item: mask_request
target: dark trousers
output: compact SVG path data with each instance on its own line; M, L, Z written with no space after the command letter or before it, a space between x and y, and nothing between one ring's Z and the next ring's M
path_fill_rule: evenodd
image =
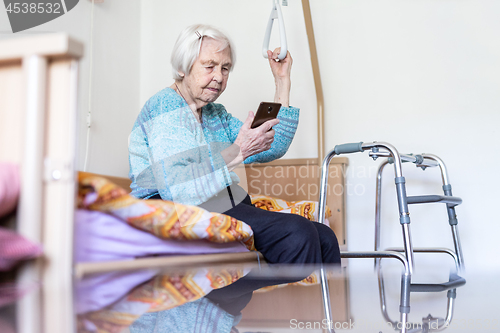
M255 247L265 258L269 264L293 264L298 267L305 265L302 275L292 278L255 278L247 276L226 287L212 291L206 297L231 314L236 315L249 303L253 291L266 286L299 281L307 277L313 271L305 264L340 264L340 251L337 239L333 231L327 226L316 222L312 222L302 216L268 211L254 207L248 194L239 186L232 186L228 191L228 195L222 194L199 206L213 212L220 206L222 201L226 202L228 199L235 203L234 207L221 213L231 216L250 225L254 233Z

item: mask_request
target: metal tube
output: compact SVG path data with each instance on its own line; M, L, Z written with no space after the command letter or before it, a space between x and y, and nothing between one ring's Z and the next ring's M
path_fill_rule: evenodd
M459 268L457 255L449 249L445 248L414 248L414 252L421 253L444 253L450 255L454 260L455 266L458 271L458 267ZM443 324L439 325L438 329L433 329L433 331L441 331L448 327L452 320L453 316L454 309L455 299L451 297L448 297L447 308L447 314ZM385 291L384 287L383 276L379 268L379 295L380 295L382 311L385 319L392 322L387 313L385 302ZM401 248L389 248L385 251L390 251L401 252L405 250ZM414 333L421 332L423 328L418 328L409 330L408 333Z
M385 320L392 325L393 325L393 327L397 325L397 321L393 321L389 316L387 310L385 292L385 285L381 268L380 259L375 259L379 261L379 264L377 268L378 281L379 289L379 297L381 308L382 314Z
M363 143L361 147L365 150L377 147L378 148L383 148L388 150L393 158L394 158L395 176L398 177L402 177L402 171L400 155L395 147L388 143L382 142L375 142L371 143Z
M406 329L407 319L408 314L410 311L410 296L411 278L411 274L403 274L401 281L400 305L400 314L401 332L406 332L407 328Z
M327 197L328 185L328 179L329 167L331 159L335 156L335 151L333 150L328 153L328 155L323 159L321 180L320 187L319 210L318 222L324 224L325 224L326 201ZM328 283L325 271L323 267L320 270L320 276L322 293L324 313L325 318L328 324L328 333L333 333L333 328L330 324L332 323L331 316L331 308Z
M386 305L385 296L385 286L383 276L381 269L381 264L378 268L378 274L379 294L382 313L385 320L392 325L393 328L398 328L400 325L402 330L403 329L409 333L414 333L422 331L422 329L416 329L408 330L407 326L408 322L408 318L407 313L401 313L400 322L393 321L388 314ZM409 276L403 275L402 283L402 292L402 296L405 291L407 294L407 301L408 301L407 305L409 306L409 287L411 283ZM410 327L418 326L416 324L411 324ZM405 288L407 290L403 290Z
M327 188L328 184L328 179L329 167L331 159L336 155L334 149L328 153L328 154L324 159L322 165L320 188L319 203L318 222L324 224L325 222L326 202L328 190Z
M415 156L406 154L400 154L400 157L402 161L406 162L417 163L417 159ZM440 164L432 160L425 160L421 163L417 165L420 167L420 166L429 167L436 167ZM371 157L391 157L391 154L388 152L370 152L369 155Z
M409 224L402 224L402 230L404 241L404 245L406 257L408 261L410 268L411 275L412 273L413 275L414 258L410 231Z
M436 161L440 167L443 184L443 187L449 186L449 191L444 191L445 195L451 196L452 194L451 190L451 186L449 182L449 178L446 166L444 162L437 156L432 154L422 154L423 157ZM464 270L463 252L462 251L457 225L451 225L452 235L453 240L456 254L457 254L460 268L462 270ZM450 219L456 218L455 211L455 207L448 207L448 214Z
M449 179L447 169L444 163L438 156L431 154L422 154L423 157L437 162L440 168L442 177L443 185L449 185Z
M404 268L403 277L407 277L404 280L407 285L403 286L402 284L402 290L409 290L410 285L411 281L411 273L410 266L405 256L397 252L391 251L355 252L351 251L341 251L341 258L394 258L399 260L403 264ZM399 324L395 321L392 321L389 317L386 310L385 303L385 293L383 287L383 279L380 278L381 274L379 276L379 287L382 283L382 289L379 289L380 300L383 305L382 310L384 317L387 321L395 325ZM407 316L402 314L401 320L404 320L404 323L402 332L406 332L405 324L406 325ZM409 295L407 295L408 299L409 301Z
M447 312L446 317L443 321L443 319L439 319L439 322L441 322L437 328L431 328L430 330L431 332L435 332L442 331L449 327L453 317L454 307L455 300L452 298L448 298L447 307ZM413 333L424 332L423 328L423 324L422 327L409 330L407 333Z
M377 175L376 189L375 220L375 230L374 251L378 251L380 247L380 238L381 210L382 176L383 170L389 162L386 159L379 167ZM375 259L375 267L377 267L377 261L379 260Z
M397 259L403 264L404 268L404 274L410 274L410 269L409 264L405 256L397 252L393 251L341 251L340 253L342 258L354 259L355 258L392 258Z
M439 328L433 331L441 331L447 328L450 324L453 318L454 307L455 299L453 298L448 298L447 307L447 314L444 323L438 327Z
M321 287L322 295L324 310L325 318L327 322L328 323L327 328L328 333L334 333L334 330L332 325L330 324L333 322L331 316L331 307L328 281L326 272L323 266L320 270L320 275Z
M379 250L380 244L380 229L381 213L381 209L382 177L382 173L384 168L388 163L387 159L386 161L381 164L378 171L377 175L376 190L376 196L375 219L375 246L374 250L376 251Z
M407 313L403 313L403 311L400 315L401 331L399 332L403 333L407 333L407 331L406 324L408 319L406 318L408 317Z
M451 227L453 238L452 236L454 243L455 251L458 258L459 267L460 271L464 271L465 269L463 258L462 250L459 236L458 227L457 225L452 225Z
M409 216L408 205L406 199L406 194L405 181L402 175L402 168L400 155L395 147L388 143L382 142L375 142L371 143L363 143L361 147L365 150L373 148L383 148L389 151L394 161L394 166L399 209L400 219L402 226L406 258L410 266L410 270L413 271L414 261L409 223L410 223Z
M447 248L431 248L424 247L420 248L413 248L413 252L416 253L444 253L449 255L453 258L457 272L458 272L459 266L458 255L457 257L456 253L451 250ZM386 251L404 252L404 249L400 248L387 248Z

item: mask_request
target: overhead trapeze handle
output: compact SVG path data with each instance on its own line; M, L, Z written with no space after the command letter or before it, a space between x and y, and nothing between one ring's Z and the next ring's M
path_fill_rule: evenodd
M270 38L274 20L277 19L279 24L280 40L280 45L281 49L277 59L282 60L286 57L287 53L287 45L285 27L280 5L278 0L272 0L273 4L268 23L264 39L262 51L264 58L268 58L267 51L269 47Z

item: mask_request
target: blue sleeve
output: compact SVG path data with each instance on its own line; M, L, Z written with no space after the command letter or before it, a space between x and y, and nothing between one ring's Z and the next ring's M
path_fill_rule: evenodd
M287 151L293 139L297 129L299 116L299 109L294 107L288 107L286 108L282 107L279 112L277 117L280 121L278 125L274 126L275 134L273 142L270 149L249 157L244 162L245 164L258 163L266 163L282 157Z
M148 117L143 121L138 117L139 123L132 132L129 146L132 186L135 194L159 193L162 199L190 205L197 205L206 201L232 183L230 174L220 152L226 148L231 143L206 143L201 126L197 123L188 107L178 109L160 113L151 110L154 117ZM161 107L161 105L155 105L151 109Z
M294 107L282 107L279 112L277 117L280 121L279 125L274 126L275 134L274 140L269 150L260 153L249 157L244 162L245 164L256 163L266 163L282 157L287 151L294 137L298 125L299 113L299 109ZM221 116L227 127L227 131L230 141L234 143L243 124L240 120L234 117L223 108L221 111Z

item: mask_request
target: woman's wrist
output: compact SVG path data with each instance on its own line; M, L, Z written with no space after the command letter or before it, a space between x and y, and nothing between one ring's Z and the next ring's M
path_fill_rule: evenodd
M276 80L275 85L276 85L276 89L275 93L274 102L279 103L281 103L283 107L289 107L289 100L291 85L291 83L289 79L285 80Z

